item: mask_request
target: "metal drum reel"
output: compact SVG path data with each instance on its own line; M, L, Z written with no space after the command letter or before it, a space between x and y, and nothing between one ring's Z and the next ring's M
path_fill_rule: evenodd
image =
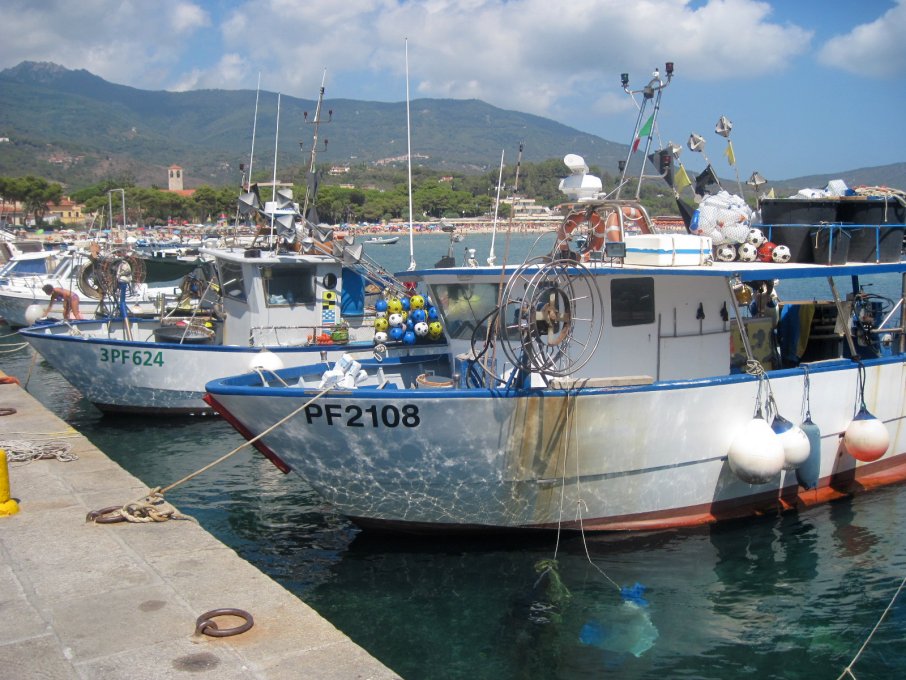
M498 319L498 336L508 360L523 371L540 373L545 376L560 377L572 374L586 365L596 350L602 336L604 315L600 293L591 272L580 263L570 260L539 257L528 261L518 268L506 285Z

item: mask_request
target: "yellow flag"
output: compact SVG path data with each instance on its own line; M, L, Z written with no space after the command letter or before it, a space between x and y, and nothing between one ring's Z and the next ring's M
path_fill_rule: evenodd
M678 169L674 175L674 187L677 192L681 192L686 187L691 185L692 183L685 170L684 166L680 164Z
M728 138L727 143L727 147L725 153L727 157L728 161L731 166L735 165L736 160L734 151L732 145L732 143Z

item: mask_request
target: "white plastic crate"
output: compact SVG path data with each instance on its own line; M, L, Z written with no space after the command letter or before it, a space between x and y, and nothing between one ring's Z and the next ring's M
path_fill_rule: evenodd
M712 242L710 238L691 234L643 234L625 237L627 255L623 262L628 265L661 266L691 266L702 265L711 258Z

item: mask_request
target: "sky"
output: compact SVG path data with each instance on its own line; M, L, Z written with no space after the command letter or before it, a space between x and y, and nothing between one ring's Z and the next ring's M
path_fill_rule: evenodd
M403 103L408 88L410 98L480 99L495 106L538 115L615 142L630 144L638 115L637 104L620 86L620 73L629 73L629 89L641 89L668 60L675 64L675 74L662 99L655 143L673 142L683 148L680 159L689 170L701 170L709 160L720 176L741 175L744 182L755 170L770 181L906 162L906 144L901 129L906 102L906 0L568 0L107 0L0 0L0 70L27 60L53 62L71 69L85 69L111 82L147 90L256 89L260 77L261 90L314 100L326 71L325 97ZM721 115L731 120L736 167L728 166L726 140L713 132ZM686 143L693 132L705 138L704 151L692 152ZM501 149L488 149L489 162L499 157ZM583 154L581 148L563 149L563 153ZM515 157L518 139L506 155Z

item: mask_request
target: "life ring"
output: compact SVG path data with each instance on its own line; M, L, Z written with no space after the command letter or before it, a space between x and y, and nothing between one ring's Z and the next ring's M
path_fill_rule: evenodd
M640 208L633 206L624 206L620 209L623 215L623 227L630 226L638 227L643 234L651 233L649 226L644 213Z
M591 227L592 231L596 233L601 226L602 222L601 218L595 211L578 211L569 214L564 221L558 228L557 233L557 237L558 243L565 243L569 238L573 231L580 225L587 222Z

